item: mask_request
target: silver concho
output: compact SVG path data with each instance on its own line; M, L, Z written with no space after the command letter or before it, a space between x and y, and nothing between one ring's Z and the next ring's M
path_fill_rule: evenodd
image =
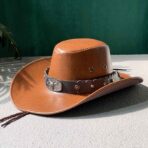
M62 89L62 83L59 81L53 78L47 78L46 81L46 86L47 86L49 90L57 92L60 92Z

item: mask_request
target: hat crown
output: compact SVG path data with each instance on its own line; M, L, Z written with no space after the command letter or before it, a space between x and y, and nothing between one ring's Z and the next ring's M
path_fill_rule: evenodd
M83 38L79 39L72 39L63 41L57 44L54 49L50 65L49 77L50 76L59 80L78 80L91 79L109 74L112 72L112 66L111 61L109 48L104 42L93 39Z

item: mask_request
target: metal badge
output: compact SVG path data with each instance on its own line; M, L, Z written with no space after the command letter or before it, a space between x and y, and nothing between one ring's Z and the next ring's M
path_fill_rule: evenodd
M58 92L62 91L62 83L59 81L53 78L49 77L48 76L49 68L47 68L44 73L44 77L46 85L47 86L49 90L53 91Z
M53 78L49 78L49 76L46 80L46 86L47 86L49 90L53 91L58 92L62 91L62 83L59 81Z

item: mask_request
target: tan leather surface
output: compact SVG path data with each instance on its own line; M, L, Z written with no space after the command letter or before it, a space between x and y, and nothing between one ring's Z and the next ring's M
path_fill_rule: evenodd
M102 46L106 46L106 44L104 42L93 39L87 38L79 38L75 39L71 39L63 41L59 43L55 46L56 52L65 53L80 52L83 50L88 50L86 49L94 48Z
M44 58L46 59L41 59L33 62L28 65L21 70L21 71L17 73L12 83L11 88L11 97L14 104L17 108L24 111L28 111L32 113L48 115L58 113L73 108L78 105L91 100L95 98L126 87L140 83L142 79L138 77L131 77L128 75L121 73L120 74L124 79L120 81L109 84L105 86L91 94L85 95L77 95L53 92L48 90L45 85L43 75L46 68L46 67L50 65L50 58Z
M72 106L72 104L75 104L79 102L87 96L83 95L76 95L59 93L53 92L48 90L44 82L44 77L43 79L45 68L49 65L50 61L50 59L45 59L34 62L26 67L17 74L12 83L11 90L11 94L12 100L17 107L18 109L35 113L47 114L52 113L58 112L64 109L68 108Z
M112 72L112 63L111 61L109 47L104 43L103 42L92 39L73 39L69 40L63 41L56 45L53 52L51 63L50 67L49 76L55 78L59 80L76 80L89 79L97 77L106 75Z
M50 68L49 72L49 76L50 76L59 80L76 80L91 79L97 77L106 75L112 73L112 67L109 48L105 43L92 39L72 39L70 40L64 41L60 43L55 46L52 58L46 58L35 61L31 63L26 66L16 74L12 83L11 88L11 97L13 102L18 109L29 112L37 114L41 114L48 115L57 113L65 111L85 102L89 101L95 98L124 88L133 85L140 83L143 80L139 77L131 77L128 75L121 73L120 74L123 79L119 81L108 84L93 92L93 93L82 95L71 94L51 91L46 87L44 79L44 73L48 66Z

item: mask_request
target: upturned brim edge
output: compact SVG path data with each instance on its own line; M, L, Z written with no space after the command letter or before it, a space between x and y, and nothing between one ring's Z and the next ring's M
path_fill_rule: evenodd
M22 111L29 112L35 114L47 115L51 115L63 112L71 109L79 105L92 100L111 93L128 87L134 85L141 83L144 80L140 77L131 77L130 75L120 72L119 73L122 78L124 78L119 81L110 83L100 88L94 92L90 94L80 95L61 93L60 93L49 91L45 85L44 78L44 72L46 68L50 66L50 63L51 57L47 58L42 58L29 63L17 72L12 81L10 89L10 93L11 99L16 108Z

